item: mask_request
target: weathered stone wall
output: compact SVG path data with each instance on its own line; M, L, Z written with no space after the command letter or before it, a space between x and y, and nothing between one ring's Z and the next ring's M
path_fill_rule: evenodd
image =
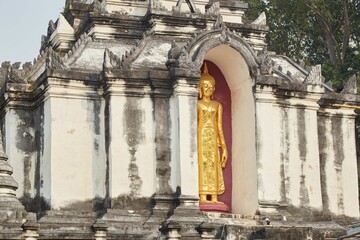
M319 121L318 130L319 136L322 140L319 145L320 155L322 194L322 198L324 210L332 214L341 216L342 215L354 217L358 217L359 212L358 201L358 185L353 179L357 178L357 171L355 143L355 130L354 132L355 116L353 110L345 109L322 109L318 115Z
M317 111L319 107L316 103L319 99L323 90L319 88L319 92L307 93L294 89L292 90L294 95L290 99L286 91L276 90L277 87L267 87L257 86L257 144L259 184L259 196L264 207L278 207L282 205L291 205L298 208L310 208L322 211L319 157L317 130Z
M17 196L24 199L27 203L27 199L34 198L36 193L35 186L35 176L37 155L36 134L36 125L39 119L34 118L32 109L28 109L10 108L5 115L5 128L6 150L9 154L11 160L9 161L15 168L19 170L14 173L14 176L20 184L17 192Z
M307 70L288 58L266 51L265 36L268 30L264 14L252 23L242 23L247 4L241 1L221 1L217 3L208 0L178 1L173 0L133 1L105 0L88 3L71 2L57 22L50 22L48 34L44 39L41 53L34 63L21 70L18 64L4 63L0 70L1 94L1 121L6 151L15 170L13 175L19 184L17 195L28 211L36 211L41 228L31 225L34 219L27 219L32 230L42 238L90 238L94 235L100 238L107 234L109 238L163 238L170 237L199 238L203 236L238 238L242 237L276 239L281 235L289 239L309 239L324 235L324 227L310 223L290 230L289 225L302 220L315 221L341 217L359 217L353 110L360 102L354 91L338 93L323 82L320 65ZM231 92L232 128L232 214L217 215L214 219L200 212L198 203L197 128L197 112L198 84L204 59L213 62L222 72ZM265 217L284 228L260 228ZM343 230L341 226L331 223L337 233ZM250 216L250 223L240 215ZM252 226L241 227L245 222Z
M110 107L109 116L110 134L111 142L109 147L110 175L110 182L111 196L115 198L121 195L129 195L132 197L150 197L155 191L155 158L153 109L153 103L151 97L121 96L111 96L109 101Z

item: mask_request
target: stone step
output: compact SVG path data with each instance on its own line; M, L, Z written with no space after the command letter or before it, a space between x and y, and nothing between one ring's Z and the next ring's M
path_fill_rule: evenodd
M97 214L93 212L62 211L55 211L48 211L37 221L40 225L39 231L40 239L94 239L94 232L92 226L96 220Z
M100 219L105 222L111 224L121 224L128 223L134 225L142 225L150 219L151 213L150 211L142 211L125 210L113 209L109 209L105 215L101 218Z
M17 239L24 239L22 238L23 230L20 228L4 228L0 229L0 240Z
M62 228L60 229L54 229L40 230L39 233L39 239L94 239L94 233L91 229L80 231L77 229Z
M51 211L46 211L43 217L63 217L68 218L66 217L73 216L79 218L96 218L97 214L96 212L89 212L71 211L65 211L53 210L49 210Z
M109 240L119 240L117 239L126 240L150 240L156 239L156 236L143 234L122 234L112 233L108 233L106 239Z
M108 224L107 239L154 239L158 234L158 232L159 226L146 226L134 225L130 223L126 224L127 223L123 223L123 225L113 225L110 223L106 223Z

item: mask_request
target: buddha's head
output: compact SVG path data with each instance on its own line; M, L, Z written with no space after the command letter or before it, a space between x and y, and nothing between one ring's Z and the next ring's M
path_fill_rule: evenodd
M215 79L208 73L208 69L206 63L205 63L204 67L204 71L201 76L199 83L199 98L201 99L204 97L208 98L212 98L215 90Z

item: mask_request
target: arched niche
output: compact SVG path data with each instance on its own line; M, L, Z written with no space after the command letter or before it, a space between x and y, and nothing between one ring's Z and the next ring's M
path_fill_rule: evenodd
M213 100L217 101L221 103L223 108L222 115L222 128L226 144L228 154L228 158L226 166L222 169L224 182L225 186L225 192L218 196L218 200L225 203L229 207L231 212L232 200L232 138L231 107L231 93L228 85L226 80L221 71L213 62L204 59L204 64L202 68L202 74L204 71L204 65L206 64L208 69L208 73L216 80L215 85L215 91L213 95Z
M257 182L255 128L255 103L253 91L253 82L250 75L249 68L245 60L240 53L230 46L223 44L210 49L206 54L204 59L212 62L220 69L226 80L230 89L232 102L231 105L232 121L232 204L231 208L233 213L239 213L245 215L254 215L258 207Z

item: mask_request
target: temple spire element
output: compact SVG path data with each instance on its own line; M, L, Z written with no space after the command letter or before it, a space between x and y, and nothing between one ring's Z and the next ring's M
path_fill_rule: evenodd
M23 212L24 208L17 198L15 192L18 187L18 185L14 178L12 177L13 169L8 162L8 158L4 151L3 146L2 137L0 134L0 222L9 219L13 219L13 216L18 216L17 212Z
M189 8L191 13L195 13L200 11L195 7L195 5L192 0L185 0L185 2L186 2ZM180 11L182 5L184 1L184 0L178 0L176 5L174 9L175 10Z

